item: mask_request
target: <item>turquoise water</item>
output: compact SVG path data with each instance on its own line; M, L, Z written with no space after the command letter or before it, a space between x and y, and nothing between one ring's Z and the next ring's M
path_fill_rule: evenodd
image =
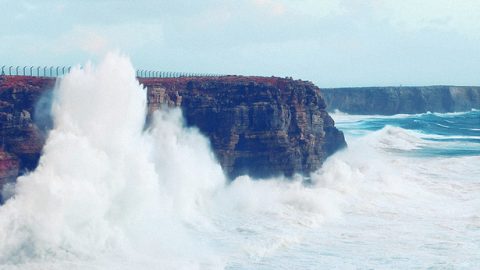
M398 115L390 117L373 116L367 117L358 116L350 120L345 116L336 116L340 119L344 119L345 123L341 121L337 122L337 126L345 132L347 136L357 136L364 135L370 132L379 130L387 126L397 127L414 132L417 137L425 141L411 154L427 156L476 156L480 155L480 110L473 110L468 112L452 113L441 114L437 113L430 113L414 115Z

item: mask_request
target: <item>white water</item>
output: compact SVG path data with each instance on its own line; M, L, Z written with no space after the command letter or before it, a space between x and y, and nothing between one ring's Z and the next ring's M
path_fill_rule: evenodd
M228 184L209 147L208 141L197 130L184 127L180 111L176 110L156 112L151 130L143 131L146 107L146 92L135 79L134 70L126 57L110 54L96 67L88 64L85 69L75 69L60 82L56 90L53 112L56 126L49 136L38 169L19 179L12 198L0 210L0 269L301 269L428 268L458 268L473 269L480 264L480 184L476 176L480 174L480 157L435 158L427 159L397 156L392 150L413 150L424 142L413 132L390 127L350 141L348 150L340 152L328 160L322 169L311 175L313 185L303 186L302 178L253 181L247 177L241 177Z

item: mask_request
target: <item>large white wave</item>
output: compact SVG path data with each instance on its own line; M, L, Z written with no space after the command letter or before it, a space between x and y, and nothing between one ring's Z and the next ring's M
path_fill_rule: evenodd
M176 110L170 112L160 111L154 115L154 124L148 132L143 132L146 110L146 91L135 78L135 72L127 58L110 53L97 67L89 64L83 69L76 68L58 83L53 104L54 128L50 133L37 169L30 174L19 178L13 196L0 210L0 263L28 263L47 260L95 259L100 254L150 254L156 258L161 253L165 263L172 261L166 258L188 256L180 262L189 262L192 257L199 256L202 249L189 250L196 245L182 228L179 220L196 222L207 198L225 183L223 172L209 149L207 140L194 129L183 128L180 111Z

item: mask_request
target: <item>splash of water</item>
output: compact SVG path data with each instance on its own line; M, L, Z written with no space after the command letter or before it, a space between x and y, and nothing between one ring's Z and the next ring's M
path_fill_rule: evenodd
M97 66L88 63L83 69L75 68L59 82L55 90L52 108L55 127L50 132L37 170L19 178L12 197L0 209L0 265L22 265L28 268L36 265L61 268L71 264L83 267L108 263L126 260L136 266L161 265L167 268L222 268L225 263L224 249L233 249L229 243L221 247L211 241L230 231L233 223L237 231L257 224L255 219L277 220L288 218L293 223L314 224L324 219L326 212L336 216L336 210L327 210L335 200L329 200L330 196L318 197L318 193L304 189L300 179L292 182L280 181L253 182L248 176L238 179L228 187L224 175L210 148L208 140L195 129L185 127L180 109L162 110L155 113L151 127L144 131L146 108L146 91L135 78L135 71L126 57L110 54ZM263 235L264 243L259 246L260 238L252 239L250 253L258 254L271 249L272 238ZM273 226L271 221L265 221L263 226ZM319 214L311 216L310 211Z
M179 220L194 222L198 218L193 214L201 212L206 197L224 184L223 173L209 149L208 141L194 129L183 128L179 110L156 112L153 127L147 132L143 132L146 109L146 91L135 78L135 72L127 58L110 53L97 67L89 64L83 69L76 68L58 83L53 104L54 128L50 133L37 169L33 173L19 178L13 197L0 210L0 263L20 263L46 259L93 258L97 255L113 250L118 251L137 250L145 254L153 245L155 251L164 254L172 253L179 257L192 245L179 224ZM174 247L177 240L185 238L187 243Z

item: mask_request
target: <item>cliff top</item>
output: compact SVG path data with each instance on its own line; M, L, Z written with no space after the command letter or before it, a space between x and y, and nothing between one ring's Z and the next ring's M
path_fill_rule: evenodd
M295 80L291 78L272 77L252 76L241 76L227 75L225 76L203 77L190 77L168 78L139 78L139 80L142 84L150 86L160 85L164 86L181 85L181 86L186 85L189 81L194 81L201 84L203 83L236 84L242 84L247 85L252 83L269 85L277 87L281 89L286 85L292 83L312 86L316 87L312 82L300 80Z

